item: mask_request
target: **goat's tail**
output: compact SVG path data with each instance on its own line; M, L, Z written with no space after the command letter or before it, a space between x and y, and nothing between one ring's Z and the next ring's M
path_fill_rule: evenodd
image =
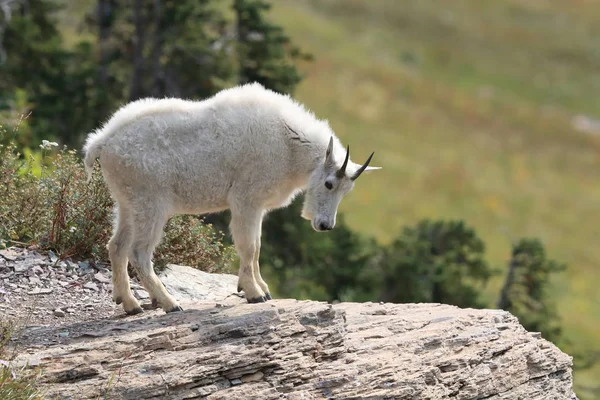
M93 168L95 161L99 156L103 146L104 142L102 137L101 132L96 132L89 135L83 148L85 153L84 160L84 164L87 175L87 184L91 181L93 172Z

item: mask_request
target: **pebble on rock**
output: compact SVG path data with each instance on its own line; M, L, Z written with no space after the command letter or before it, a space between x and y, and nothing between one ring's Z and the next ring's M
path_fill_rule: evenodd
M84 288L96 291L98 291L98 288L96 284L92 282L88 282L83 285Z
M144 290L140 289L138 289L134 291L135 294L138 299L147 299L150 297L148 293Z

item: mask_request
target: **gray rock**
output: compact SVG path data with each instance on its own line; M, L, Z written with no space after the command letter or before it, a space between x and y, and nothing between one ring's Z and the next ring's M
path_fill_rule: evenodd
M127 367L120 370L120 379L114 381L112 393L119 393L123 399L159 398L164 399L202 398L219 399L258 398L266 400L281 399L282 389L287 399L360 398L383 399L465 399L518 400L570 399L574 394L572 388L572 359L551 343L526 331L512 315L504 311L465 309L439 304L402 304L340 303L334 306L321 302L286 300L274 300L260 304L247 304L239 299L225 299L229 307L219 307L214 315L214 301L190 301L181 303L186 312L143 318L137 316L116 320L102 320L86 323L86 335L73 343L26 349L16 357L15 366L26 365L29 360L40 360L38 367L44 370L42 388L50 398L97 398L103 396L106 383L114 372L106 365L118 365L127 358ZM69 334L58 327L49 327L43 335L53 337ZM144 357L126 357L132 354L144 354Z
M23 273L27 271L34 266L39 265L35 262L30 260L22 260L24 261L19 261L14 264L13 266L15 273Z
M54 310L53 314L58 317L63 317L65 316L65 312L59 308L55 310Z
M111 281L108 277L101 272L99 272L94 275L94 279L99 282L102 283L110 283Z
M33 285L37 285L41 284L41 280L38 278L34 276L30 277L29 278L29 283Z
M50 261L50 262L54 263L58 260L58 256L52 251L50 251L52 250L48 251L48 257Z
M94 291L98 291L98 286L93 282L88 282L83 285L84 288L89 289Z
M150 298L148 292L142 289L136 289L135 291L134 289L134 294L137 298L141 300L148 299Z
M0 256L9 261L14 261L18 259L21 253L19 250L18 252L16 248L10 248L6 249L0 250Z
M52 293L53 289L51 288L43 288L35 287L35 288L27 293L30 295L41 295L48 294Z
M237 292L238 276L229 274L211 274L189 267L170 264L159 274L159 278L163 283L168 291L176 298L182 300L199 300L218 301Z

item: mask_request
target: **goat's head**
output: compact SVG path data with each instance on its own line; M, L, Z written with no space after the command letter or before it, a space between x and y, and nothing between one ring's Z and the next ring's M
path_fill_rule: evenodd
M306 191L302 214L303 218L311 221L313 229L319 232L328 231L334 228L336 220L337 209L344 195L353 189L356 180L363 172L380 169L380 167L370 167L369 164L374 153L372 153L363 165L356 164L349 160L349 146L347 147L344 161L341 166L336 164L333 154L333 136L329 142L324 161L310 176Z

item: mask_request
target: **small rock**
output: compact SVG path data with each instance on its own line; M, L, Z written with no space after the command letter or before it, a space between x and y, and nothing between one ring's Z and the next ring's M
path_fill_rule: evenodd
M17 258L19 254L20 253L15 252L13 249L9 248L10 249L0 250L0 255L9 261L15 261Z
M245 375L241 377L241 381L244 383L252 382L254 381L258 381L262 379L264 375L264 373L260 371L257 371L256 373Z
M90 268L89 264L90 263L86 261L82 261L78 263L79 268L84 269L88 269Z
M67 308L66 311L67 313L71 314L75 313L75 309L71 308Z
M104 273L99 272L95 274L94 277L98 282L105 283L110 283L110 279L103 274Z
M83 285L84 288L96 291L98 291L98 288L96 284L92 282L88 282Z
M140 299L147 299L150 297L148 293L144 290L140 289L136 289L134 292L137 298Z
M41 280L38 278L34 276L30 277L29 278L29 283L33 285L37 285L41 284Z
M65 312L59 308L55 310L54 310L53 314L58 317L63 317L65 316Z
M49 260L53 263L54 263L58 260L58 256L52 251L49 251L48 254Z
M35 288L27 293L30 295L47 294L52 293L53 289L51 288L43 288L35 287Z
M230 380L231 385L235 386L238 385L242 384L242 380L237 378L235 379Z
M41 266L37 265L34 265L30 270L30 272L33 272L35 274L43 274L44 272L44 271Z
M26 261L22 261L24 262L19 262L15 263L13 267L15 272L18 273L22 273L27 271L33 264L30 263Z
M65 332L59 332L58 335L60 337L67 337L69 336L69 332L67 331L63 331Z

